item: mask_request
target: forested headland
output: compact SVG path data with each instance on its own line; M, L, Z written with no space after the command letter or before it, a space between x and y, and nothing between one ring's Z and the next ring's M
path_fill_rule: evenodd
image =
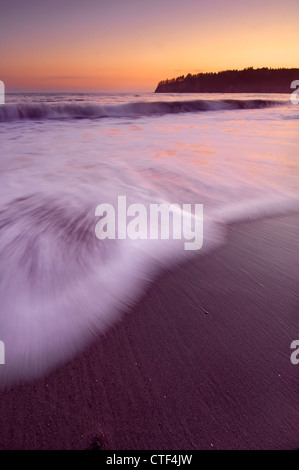
M255 69L251 66L242 70L229 70L213 73L203 73L183 75L175 78L160 81L155 91L157 93L291 93L291 83L295 80L299 80L299 68L293 68L289 69L285 68L274 69L270 68L263 68Z

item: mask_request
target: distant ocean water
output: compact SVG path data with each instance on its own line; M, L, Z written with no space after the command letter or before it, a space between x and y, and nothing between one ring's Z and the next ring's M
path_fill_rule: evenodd
M103 202L117 205L117 196L126 195L129 203L151 203L204 204L204 238L203 251L210 250L225 242L225 224L299 210L299 107L291 104L289 95L147 94L12 94L6 96L6 104L0 106L1 203L0 214L0 255L1 259L0 314L0 338L5 344L6 364L0 368L0 381L35 377L70 357L94 334L105 329L138 297L159 268L179 263L191 254L184 251L180 242L171 240L98 240L95 236L95 207Z

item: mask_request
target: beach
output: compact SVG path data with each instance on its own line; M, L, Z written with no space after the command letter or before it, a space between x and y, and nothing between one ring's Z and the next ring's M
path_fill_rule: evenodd
M105 334L101 334L70 361L39 380L18 385L0 392L0 449L89 449L96 440L98 449L157 449L161 450L226 449L292 449L298 447L299 433L298 387L299 383L298 367L290 362L291 342L299 338L298 315L298 260L299 256L298 243L299 215L287 215L250 222L231 225L227 228L227 243L211 253L197 255L183 265L161 274L148 288L146 292Z
M196 462L201 450L299 450L299 139L299 84L298 1L270 2L188 0L187 4L174 0L144 2L128 1L23 1L1 2L0 15L1 60L0 90L0 450L78 450L97 451L99 465L184 465Z

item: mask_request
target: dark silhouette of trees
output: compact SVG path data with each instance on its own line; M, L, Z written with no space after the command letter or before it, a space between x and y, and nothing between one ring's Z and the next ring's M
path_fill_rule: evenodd
M228 70L215 73L203 73L183 75L175 78L160 81L155 92L165 93L169 92L196 93L287 93L291 91L290 87L292 80L299 80L299 68L290 68L292 69L281 68L275 69L266 67L255 69L251 66L241 70Z

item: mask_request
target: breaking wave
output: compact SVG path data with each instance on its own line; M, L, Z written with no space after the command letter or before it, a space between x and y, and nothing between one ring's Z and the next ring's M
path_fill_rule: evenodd
M7 104L0 107L0 122L20 120L66 119L99 118L136 117L194 112L259 109L277 106L283 103L278 101L260 99L242 100L226 99L228 100L195 100L183 101L161 102L137 102L115 105L105 105L86 103L82 104L78 103L46 104L48 103L30 103Z

